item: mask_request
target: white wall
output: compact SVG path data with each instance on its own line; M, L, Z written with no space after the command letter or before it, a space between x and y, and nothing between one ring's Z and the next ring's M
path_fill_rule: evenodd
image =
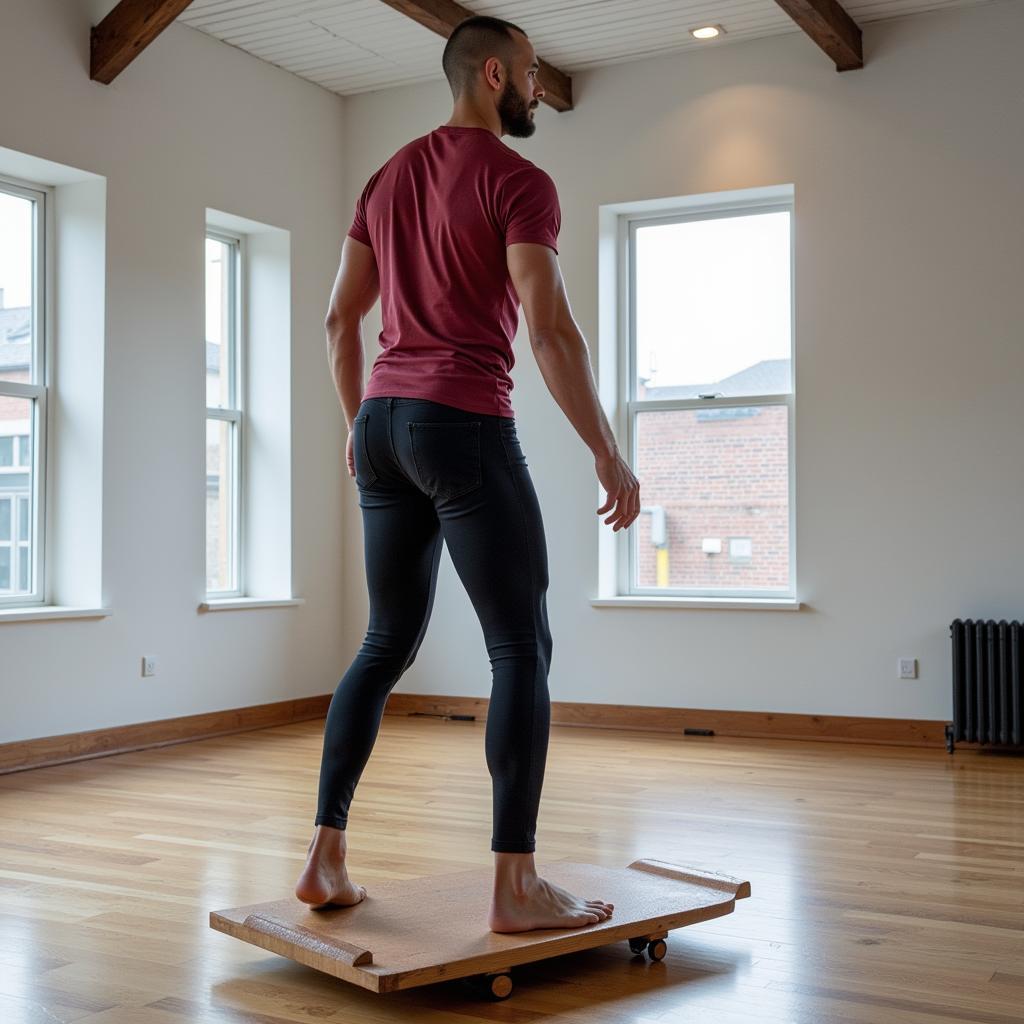
M108 87L88 80L89 28L113 4L58 0L4 0L0 28L0 145L107 177L105 402L103 500L103 598L114 611L110 619L0 624L0 742L170 717L330 692L344 668L342 518L344 423L327 365L322 324L350 209L342 186L345 100L185 26L173 25ZM203 233L207 206L289 230L292 262L293 585L305 606L197 614L204 583L204 509L195 480L203 465ZM142 680L139 667L143 653L158 657L158 676Z
M802 612L595 608L597 530L592 459L542 383L521 324L512 405L545 516L551 571L549 609L555 644L550 685L553 700L939 719L949 716L949 624L954 617L1024 617L1021 442L1024 428L1021 284L1024 267L1024 137L1022 131L1024 5L1006 0L972 9L940 12L871 25L864 33L866 68L841 74L801 33L576 74L576 111L559 115L542 105L532 140L503 140L552 173L564 209L560 259L573 307L597 362L597 208L604 203L793 182L796 196L797 551ZM398 691L486 696L490 669L474 615L446 553L431 625L417 660L397 686ZM444 81L349 98L346 177L349 208L368 177L399 146L449 119L450 95ZM346 490L347 650L354 653L366 624L359 510ZM921 679L897 680L897 656L918 656ZM371 358L378 351L374 328L367 343Z

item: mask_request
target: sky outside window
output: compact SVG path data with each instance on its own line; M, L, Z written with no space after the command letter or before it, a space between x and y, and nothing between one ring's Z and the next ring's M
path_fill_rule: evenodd
M789 359L791 346L790 271L790 215L788 210L639 227L636 232L636 344L638 377L648 378L648 388L713 383L765 360Z
M32 256L32 203L26 199L0 192L0 287L4 292L4 304L5 308L26 307L31 304Z

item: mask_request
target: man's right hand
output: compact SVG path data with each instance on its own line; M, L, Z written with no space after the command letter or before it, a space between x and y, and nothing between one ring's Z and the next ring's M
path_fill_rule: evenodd
M348 470L350 476L355 477L354 453L353 446L353 433L350 428L346 442L346 462Z
M610 516L605 520L605 524L612 524L613 532L629 527L640 513L639 482L616 447L613 456L603 456L595 459L595 467L599 481L607 493L607 501L597 510L597 514L603 514L614 508Z

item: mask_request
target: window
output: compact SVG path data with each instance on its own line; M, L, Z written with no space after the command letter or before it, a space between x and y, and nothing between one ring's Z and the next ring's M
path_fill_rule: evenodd
M206 310L205 350L206 421L206 589L209 596L227 597L242 595L241 563L241 482L243 421L242 394L241 237L208 229L205 244Z
M291 356L291 242L288 230L207 206L205 246L206 300L205 358L206 409L206 583L197 612L303 603L293 594L291 554L292 490Z
M47 409L46 364L45 366L48 190L0 177L0 606L43 604L43 527Z
M792 200L788 199L725 201L719 198L700 207L630 211L621 217L620 300L628 342L619 398L631 466L641 482L642 510L633 528L619 534L617 560L621 595L708 598L795 598L793 523Z

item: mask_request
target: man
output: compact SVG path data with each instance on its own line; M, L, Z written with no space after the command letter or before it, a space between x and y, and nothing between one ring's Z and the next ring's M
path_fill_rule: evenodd
M442 60L455 102L450 121L401 148L366 184L345 242L326 322L332 371L350 429L345 459L357 485L363 518L370 619L364 642L333 696L326 722L314 838L294 893L312 906L352 905L367 893L349 879L345 865L348 806L377 734L387 696L416 656L430 615L443 540L480 620L494 675L485 733L486 762L492 779L495 875L488 927L497 932L580 926L608 919L613 904L574 895L538 876L534 862L535 829L547 750L550 713L547 679L552 647L546 608L548 572L543 521L510 406L512 349L521 301L538 365L553 396L591 451L607 500L597 511L614 530L627 528L640 513L639 484L621 456L598 399L585 343L570 310L556 257L560 210L551 177L500 141L502 135L532 136L534 111L543 93L533 46L521 28L491 17L470 17L451 33ZM382 304L381 351L364 392L361 322L380 294Z

